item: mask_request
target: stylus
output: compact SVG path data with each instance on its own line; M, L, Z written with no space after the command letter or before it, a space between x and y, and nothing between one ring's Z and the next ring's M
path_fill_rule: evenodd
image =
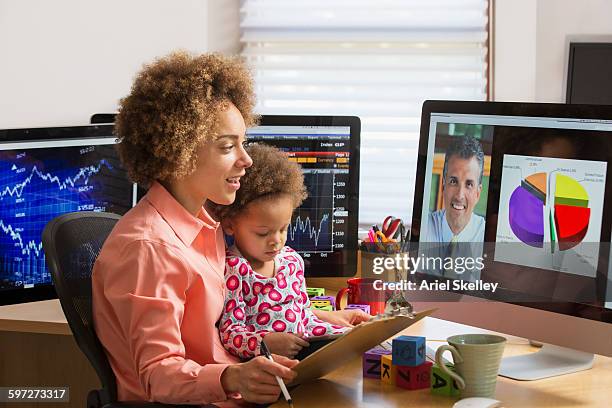
M275 376L277 381L286 400L290 407L293 407L292 400L290 395L283 381L279 376ZM262 341L260 345L261 352L263 353L265 357L269 359L270 361L274 361L267 347L263 341Z

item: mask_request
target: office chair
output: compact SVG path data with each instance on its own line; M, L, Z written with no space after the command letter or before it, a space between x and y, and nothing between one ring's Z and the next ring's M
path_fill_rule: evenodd
M194 407L190 405L172 405L144 402L117 402L117 394L116 379L100 342L93 327L91 275L94 263L106 239L121 216L115 214L99 212L76 212L58 216L49 222L43 230L42 239L47 264L51 272L53 282L63 310L78 346L93 366L102 384L102 389L89 391L86 408L164 408Z

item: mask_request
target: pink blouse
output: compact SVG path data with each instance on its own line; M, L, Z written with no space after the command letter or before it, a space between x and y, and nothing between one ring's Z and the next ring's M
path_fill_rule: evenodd
M229 399L220 383L220 377L226 366L239 360L227 352L220 341L216 325L223 311L224 293L224 243L221 229L203 208L195 218L158 183L154 183L145 197L119 221L104 245L94 267L92 282L95 329L105 349L117 380L118 397L121 401L144 400L168 403L217 403Z

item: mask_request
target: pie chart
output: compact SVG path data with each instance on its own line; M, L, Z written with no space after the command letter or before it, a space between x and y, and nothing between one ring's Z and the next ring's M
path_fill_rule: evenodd
M519 240L528 245L540 248L544 247L545 229L545 217L549 218L549 231L551 244L558 243L559 250L565 251L579 244L587 233L590 217L589 199L586 191L580 183L571 177L563 174L557 174L554 181L553 192L547 192L547 182L549 175L543 172L530 175L521 181L521 185L516 188L511 195L509 203L509 223L512 231ZM547 194L553 194L554 200L547 201Z

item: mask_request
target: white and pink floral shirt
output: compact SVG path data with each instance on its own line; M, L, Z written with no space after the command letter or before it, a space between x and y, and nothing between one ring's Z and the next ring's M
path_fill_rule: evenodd
M265 335L271 332L286 332L304 335L308 337L345 332L349 328L325 322L316 317L310 308L310 302L307 295L304 274L304 262L300 255L287 245L275 258L275 272L273 277L268 278L256 273L235 247L230 248L226 254L225 281L226 292L223 312L219 325L222 344L231 353L241 358L246 359L258 355L260 342Z

